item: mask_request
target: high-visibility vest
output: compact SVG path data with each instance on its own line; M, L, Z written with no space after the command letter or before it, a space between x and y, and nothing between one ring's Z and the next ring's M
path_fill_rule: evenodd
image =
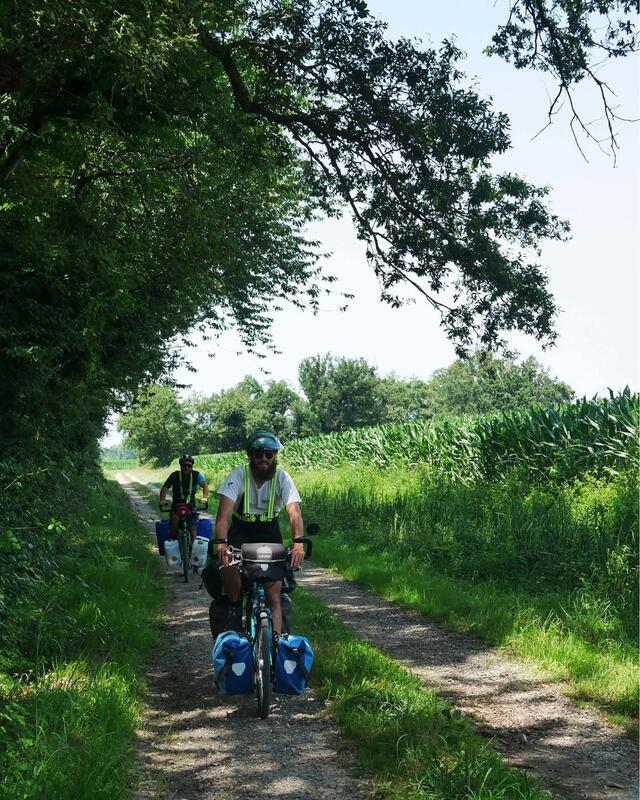
M182 479L182 474L181 469L178 473L177 484L179 490L178 497L172 498L177 501L181 501L186 503L190 503L190 498L193 492L193 470L190 471L189 478L188 489L186 493L184 493ZM196 489L197 492L197 486Z
M234 512L233 516L245 522L268 522L274 520L277 516L275 513L275 500L278 476L282 470L277 469L271 481L267 510L266 514L254 514L250 513L250 468L247 463L244 467L244 486L243 513L241 514Z

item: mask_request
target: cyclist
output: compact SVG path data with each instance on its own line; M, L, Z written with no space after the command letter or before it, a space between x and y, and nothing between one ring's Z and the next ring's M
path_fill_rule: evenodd
M198 488L202 488L202 500L207 501L209 488L204 475L197 470L193 469L194 463L193 456L184 453L179 459L180 470L171 473L161 488L159 498L161 505L165 499L168 489L172 490L172 513L179 504L186 503L191 506L193 512L189 518L189 526L192 542L195 538L198 518L195 496ZM178 534L178 516L173 512L170 519L171 529L170 538L176 539Z
M284 506L289 518L294 545L291 554L291 564L293 568L300 566L305 558L303 544L295 542L304 536L299 494L290 476L284 470L277 468L277 454L282 446L278 438L270 431L260 430L249 435L246 448L249 463L232 471L218 488L219 504L215 524L215 537L223 542L218 545L218 557L224 568L222 572L225 592L230 602L228 619L230 628L240 630L242 613L241 580L237 566L229 566L227 550L228 544L238 548L244 543L267 542L283 543L277 516ZM280 594L283 582L278 581L265 584L267 604L271 609L274 632L280 633L282 624Z

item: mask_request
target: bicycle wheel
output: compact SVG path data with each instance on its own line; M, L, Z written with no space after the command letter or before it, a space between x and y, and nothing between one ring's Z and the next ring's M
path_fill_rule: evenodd
M180 550L182 561L182 565L184 581L186 583L188 582L189 566L189 531L183 528L180 533Z
M259 714L262 719L266 719L269 715L271 699L271 641L272 637L270 620L262 618L259 624L256 640L256 679L258 708Z

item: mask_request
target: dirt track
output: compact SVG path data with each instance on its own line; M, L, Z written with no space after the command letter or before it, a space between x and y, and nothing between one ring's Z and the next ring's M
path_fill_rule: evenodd
M266 722L255 718L255 698L222 698L213 688L210 664L211 641L207 619L208 597L193 581L186 585L175 575L166 574L174 600L163 648L148 671L149 695L145 730L140 733L141 784L133 793L134 800L258 798L365 798L371 790L353 777L345 759L338 760L334 746L336 733L318 701L309 691L299 698L277 698L273 714ZM576 706L553 685L542 682L516 663L470 637L455 635L418 614L397 608L374 593L308 563L299 582L313 592L364 637L449 698L463 713L473 719L509 762L536 775L546 787L567 800L635 800L638 796L638 747L632 740L606 725L597 711ZM152 510L131 488L126 488L135 510L152 530Z

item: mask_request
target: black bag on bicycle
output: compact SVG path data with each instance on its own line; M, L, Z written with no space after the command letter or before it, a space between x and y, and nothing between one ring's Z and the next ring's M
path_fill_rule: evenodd
M205 566L200 573L201 578L207 592L215 601L219 602L225 598L222 575L220 570L216 561L208 560Z
M281 543L244 543L241 548L242 556L242 567L244 580L249 583L256 581L263 582L270 582L283 580L286 571L287 561L287 548Z
M282 593L290 594L296 588L297 584L293 573L293 569L289 563L287 563L284 576L283 578Z
M227 598L224 597L219 600L213 599L209 608L209 620L212 636L214 641L220 633L230 628L229 621L230 604Z

